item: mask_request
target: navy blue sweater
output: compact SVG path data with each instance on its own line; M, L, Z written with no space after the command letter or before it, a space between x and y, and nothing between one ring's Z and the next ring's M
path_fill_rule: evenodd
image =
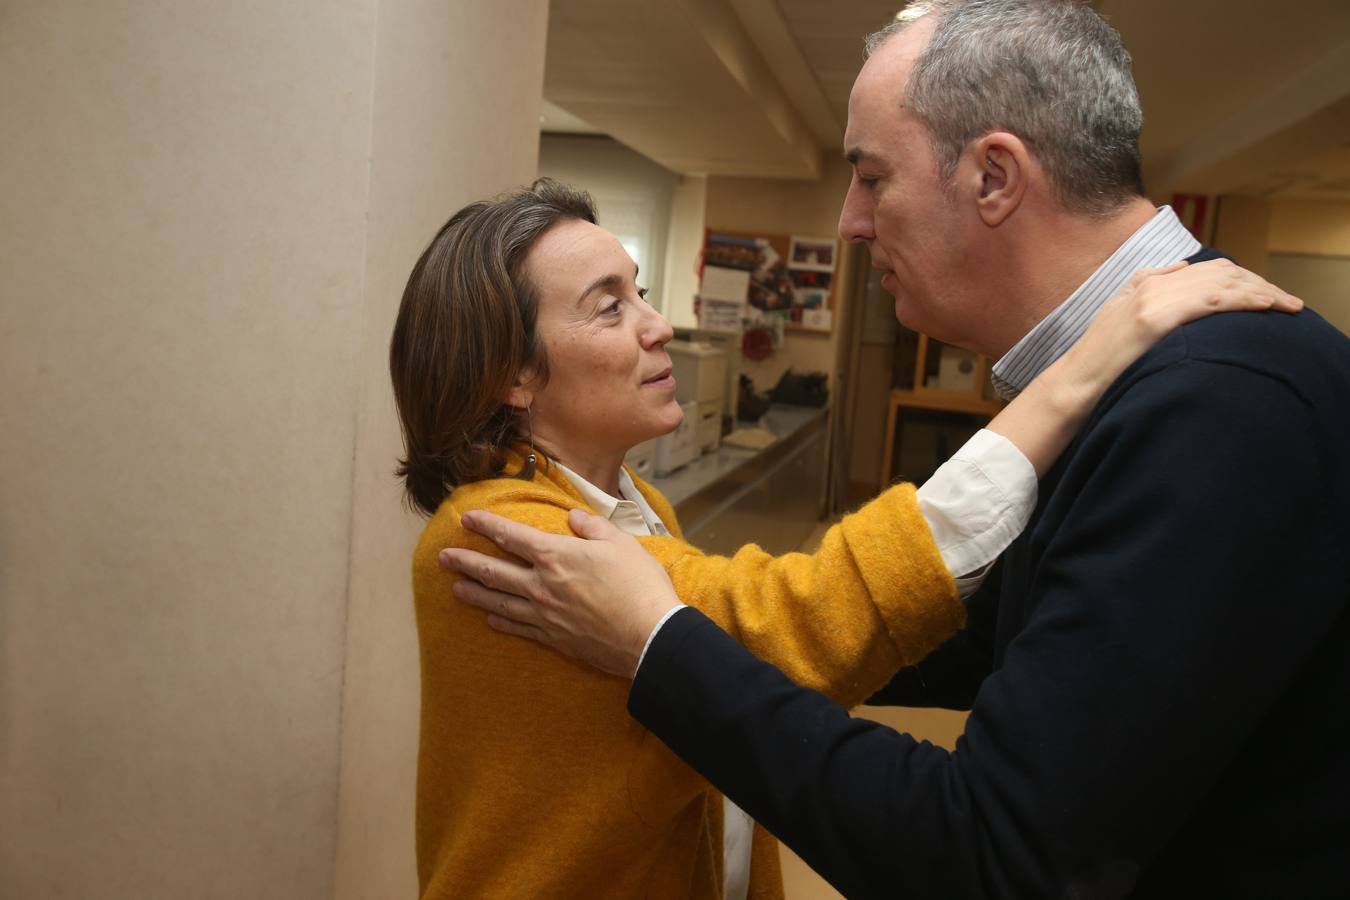
M1350 897L1350 443L1350 341L1318 317L1230 313L1207 318L1171 334L1120 377L1042 485L1034 520L970 604L970 626L914 669L904 670L873 702L972 710L954 753L857 718L750 655L694 609L674 615L653 641L630 694L629 712L849 897Z

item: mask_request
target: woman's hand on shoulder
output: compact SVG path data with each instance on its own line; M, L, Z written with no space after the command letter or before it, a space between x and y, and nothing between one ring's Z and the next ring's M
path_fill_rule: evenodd
M1290 313L1302 310L1303 302L1250 271L1222 258L1193 264L1181 262L1165 268L1140 270L1104 305L1085 334L1070 351L1078 363L1094 372L1096 384L1104 388L1157 342L1178 327L1216 312L1273 310Z
M1103 306L1084 335L987 426L1008 438L1029 460L1039 477L1045 474L1104 392L1130 365L1173 329L1215 312L1276 310L1293 313L1302 308L1302 302L1255 274L1223 259L1187 265L1183 262L1163 269L1142 270L1134 275L1118 293Z

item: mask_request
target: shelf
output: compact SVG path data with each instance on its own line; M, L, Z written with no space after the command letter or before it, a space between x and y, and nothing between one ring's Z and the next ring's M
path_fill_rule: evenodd
M990 401L972 392L942 390L929 388L914 389L895 388L890 392L881 471L878 488L882 492L891 484L893 456L895 449L896 433L900 417L900 410L904 408L967 414L988 418L995 416L1005 405L1000 401Z
M989 400L970 392L942 390L933 388L911 389L895 388L890 393L892 408L899 406L932 410L994 416L1004 407L1003 401Z

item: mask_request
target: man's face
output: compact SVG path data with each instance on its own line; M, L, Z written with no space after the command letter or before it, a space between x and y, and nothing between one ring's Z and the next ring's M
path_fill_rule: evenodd
M906 326L944 340L971 345L970 329L978 323L978 305L967 286L980 259L968 247L976 233L961 217L959 205L940 185L937 165L924 125L900 104L914 63L936 24L922 19L885 43L868 59L855 83L850 98L844 149L855 170L840 216L838 233L846 240L867 244L873 267L883 272L881 287L894 296L897 319Z

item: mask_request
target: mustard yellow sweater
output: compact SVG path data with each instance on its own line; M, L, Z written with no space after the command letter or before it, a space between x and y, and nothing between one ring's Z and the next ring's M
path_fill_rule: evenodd
M625 713L628 681L594 671L523 639L501 635L487 627L485 614L455 601L450 588L456 577L437 568L436 553L452 545L500 555L494 545L459 526L462 512L480 507L554 533L570 534L566 513L587 504L558 468L542 465L531 483L508 477L466 484L455 490L427 525L415 553L413 571L422 678L421 725L417 794L417 858L423 898L721 898L723 876L722 797ZM705 612L739 641L798 681L852 707L952 634L963 622L963 609L908 485L894 487L828 532L817 554L771 557L752 544L729 558L708 556L683 542L672 509L659 493L635 477L635 483L674 536L641 538L643 545L665 565L681 598ZM758 900L783 897L775 844L758 826L753 847L750 896Z

